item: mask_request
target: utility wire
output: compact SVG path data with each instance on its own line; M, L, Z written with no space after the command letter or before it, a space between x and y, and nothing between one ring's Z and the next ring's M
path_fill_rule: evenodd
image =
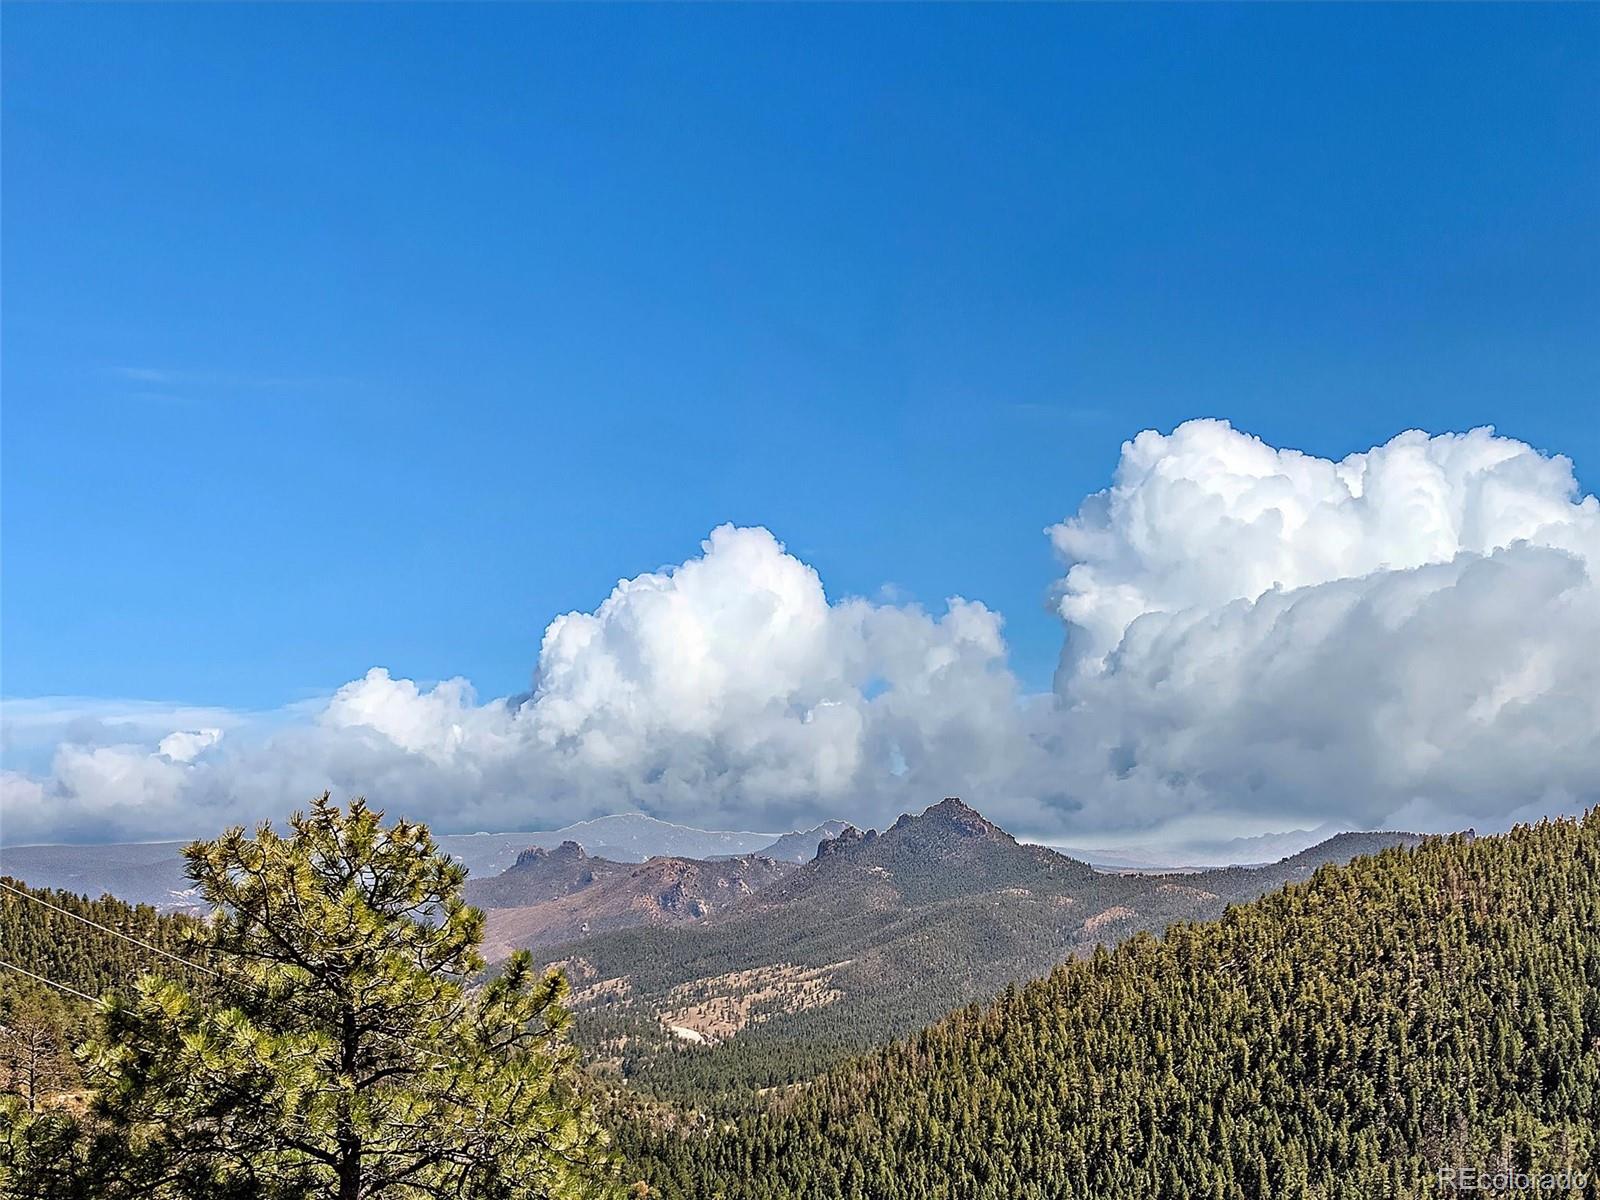
M69 986L36 974L8 961L0 960L0 967L4 967L36 981L43 983L72 995L94 1003L96 998Z
M224 978L221 972L192 962L135 937L51 903L31 893L0 881L0 888L115 936L175 962L218 978ZM0 959L0 965L94 1004L97 998L55 981L35 974L11 963ZM398 1045L423 1057L430 1058L449 1067L454 1067L459 1064L450 1056L419 1046L405 1038L396 1038ZM480 1115L505 1128L512 1128L506 1120L485 1113Z
M221 972L178 956L133 936L49 902L43 898L0 881L0 889L36 903L187 967L220 979L225 977ZM448 1066L456 1066L455 1061L449 1056L418 1046L406 1039L395 1039L400 1046L422 1056L432 1058ZM55 982L32 974L10 964L3 964L32 977L93 1002L96 998Z
M70 987L40 974L36 974L11 962L6 962L5 958L0 958L0 965L23 976L50 986L91 1003L99 1003L99 999L85 992L81 992L75 987ZM128 938L128 934L122 933L98 922L88 922L88 918L78 917L78 920L82 920L120 938L124 938L129 941L148 950L153 950L188 966L194 966L195 970L206 971L211 969L194 963L188 963L175 955L168 954L163 950L141 941L137 938ZM425 1050L420 1046L403 1038L397 1038L398 1045L426 1058L431 1058L448 1066L458 1066L458 1062L446 1054L441 1054L434 1050ZM304 1125L298 1115L285 1113L281 1115L290 1125L294 1125L300 1131L316 1138L322 1138L329 1135L324 1131L312 1130L309 1125ZM489 1122L499 1126L503 1130L517 1131L517 1126L512 1125L506 1118L486 1112L473 1112L480 1122ZM63 912L70 917L77 917L75 913L55 906L24 891L19 891L5 883L0 883L0 888L4 888L28 899L34 899L48 909L56 909L56 912ZM221 974L216 971L210 972L221 978Z
M26 977L92 1003L98 1003L97 998L47 977L36 974L8 961L0 959L0 966L11 970ZM284 1112L279 1116L301 1133L314 1138L324 1138L332 1135L326 1130L315 1130L305 1123L300 1115ZM507 1119L487 1112L473 1112L479 1122L486 1122L514 1132L519 1132ZM402 1040L400 1045L426 1056L431 1056L448 1065L454 1065L453 1061L446 1056L426 1050Z
M0 888L98 929L185 966L218 978L224 978L221 972L180 957L133 936L49 902L31 893L0 881ZM454 1065L451 1059L436 1052L419 1047L403 1039L397 1039L400 1045L420 1055L432 1057L449 1065ZM19 967L12 968L91 1001L96 998L62 985L24 971Z
M43 898L0 881L0 889L32 901L85 924L101 930L189 968L220 978L221 973L211 968L190 961L142 940L65 908L51 903Z
M79 998L95 1003L96 998L69 986L27 970L17 965L0 959L0 966ZM325 1137L332 1136L325 1131L318 1131L303 1123L295 1114L283 1113L282 1117L299 1133L313 1137Z

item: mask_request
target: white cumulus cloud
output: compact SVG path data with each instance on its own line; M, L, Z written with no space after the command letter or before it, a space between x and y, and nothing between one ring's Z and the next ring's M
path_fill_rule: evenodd
M1402 433L1386 444L1336 462L1266 444L1218 420L1195 420L1166 435L1146 430L1124 446L1111 488L1086 500L1076 516L1049 530L1055 548L1071 566L1058 588L1060 614L1072 626L1074 660L1093 666L1116 646L1131 623L1143 614L1220 606L1234 599L1253 599L1274 588L1292 589L1450 560L1460 553L1481 555L1522 541L1566 550L1591 563L1600 560L1600 507L1592 496L1579 500L1570 462L1483 429L1431 437L1417 431Z
M1338 462L1271 447L1218 421L1193 421L1167 436L1148 431L1126 444L1111 487L1049 532L1069 568L1055 591L1068 636L1057 683L1067 755L1060 781L1070 800L1109 809L1131 824L1155 826L1202 813L1441 827L1474 820L1493 825L1523 811L1568 810L1600 799L1600 507L1593 496L1579 498L1570 463L1484 430L1432 438L1414 431Z
M196 730L179 730L166 736L158 743L157 752L171 761L182 763L192 762L198 755L221 740L224 732L218 728L207 728Z
M593 612L559 615L544 631L529 695L481 702L461 678L424 686L379 667L340 688L312 717L258 734L178 731L144 744L61 745L45 778L13 772L6 778L5 840L187 832L282 809L323 787L371 796L391 809L430 818L451 828L534 828L639 807L675 820L761 826L843 811L881 816L943 787L953 777L974 778L1025 753L999 616L978 603L953 597L943 614L852 599L830 602L815 571L794 557L766 529L723 526L713 531L698 555L672 568L623 580Z
M462 678L424 685L377 667L312 707L255 715L139 703L14 701L5 706L0 840L182 836L283 812L323 788L358 794L450 830L544 827L635 807L681 823L778 829L839 815L869 823L957 792L1018 833L1038 838L1177 842L1327 825L1484 826L1600 801L1600 505L1579 493L1570 462L1484 430L1432 437L1414 431L1337 462L1266 444L1219 421L1196 421L1126 442L1109 486L1048 532L1065 570L1051 593L1067 634L1053 694L1023 696L1009 668L999 613L957 596L940 611L826 595L822 580L765 529L721 526L682 564L622 580L594 610L557 616L542 633L526 695L482 700Z
M944 617L853 599L831 604L815 571L786 552L767 530L723 526L703 546L704 554L671 571L624 580L593 614L575 613L554 620L545 633L532 698L518 711L518 721L562 776L611 790L618 804L638 794L687 812L702 804L731 814L850 800L881 785L893 749L920 769L929 769L940 747L905 742L929 724L950 720L941 709L955 703L964 719L986 727L998 718L976 709L976 699L1010 701L999 617L980 604L953 598Z

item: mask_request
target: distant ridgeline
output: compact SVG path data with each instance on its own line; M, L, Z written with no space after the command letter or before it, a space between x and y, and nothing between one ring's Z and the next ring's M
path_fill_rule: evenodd
M779 1092L734 1121L709 1121L640 1100L615 1123L631 1172L664 1198L1054 1200L1165 1197L1348 1200L1437 1194L1440 1168L1587 1171L1600 1180L1600 809L1577 821L1546 822L1498 837L1437 839L1331 867L1206 925L1178 924L1163 938L1145 934L1059 967L1047 978L955 1013L926 1031Z

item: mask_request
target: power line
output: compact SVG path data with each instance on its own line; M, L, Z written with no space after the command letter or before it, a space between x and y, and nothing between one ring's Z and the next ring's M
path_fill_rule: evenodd
M0 881L0 889L4 890L88 925L182 965L220 979L225 977L221 972L186 959L111 927L49 902L43 898ZM417 1054L432 1058L449 1066L456 1065L450 1057L416 1045L405 1038L397 1038L397 1044ZM93 1002L96 998L51 980L34 975L10 964L4 964L31 977ZM259 995L266 996L259 988L252 987Z
M58 982L47 977L36 974L8 961L0 960L0 967L5 967L22 975L71 995L95 1003L96 998L69 986ZM304 1124L297 1114L281 1113L283 1119L300 1133L314 1137L332 1136L325 1131L314 1130L308 1125Z
M220 979L225 977L217 970L189 961L133 936L49 902L38 896L0 881L0 889L32 901L187 967L203 972ZM93 1003L97 1003L97 998L58 982L35 974L11 963L0 960L0 965L67 993ZM454 1067L459 1065L453 1057L418 1045L403 1037L398 1037L393 1040L400 1047L425 1058L430 1058L448 1067ZM513 1128L504 1119L482 1114L494 1123L506 1128ZM252 987L261 996L267 995L258 988Z
M0 888L119 938L192 969L220 978L221 973L213 969L190 961L142 940L50 902L38 896L0 881Z
M43 898L0 881L0 888L107 933L180 964L220 979L225 977L221 972L180 957L133 936L49 902ZM400 1045L418 1054L434 1058L449 1065L455 1065L449 1057L415 1045L404 1039L396 1039ZM31 977L91 1001L96 998L51 980L40 977L13 966L17 970ZM261 996L267 995L258 988L251 987Z
M47 977L36 974L8 961L0 959L0 966L11 970L26 977L92 1003L98 1003L97 998ZM279 1114L284 1121L302 1133L314 1137L327 1137L332 1135L327 1131L315 1130L303 1123L303 1118L298 1114L284 1112ZM505 1118L486 1112L474 1112L470 1114L481 1123L485 1122L515 1132L516 1128ZM424 1049L402 1039L398 1044L424 1056L432 1057L448 1065L455 1065L453 1060L436 1052Z
M69 986L36 974L5 960L0 960L0 967L4 967L39 982L58 989L64 992L91 1002L96 1002L96 998Z
M148 944L54 905L0 882L0 887L68 915L176 961L222 978L220 973L176 957ZM91 1003L99 1003L97 998L47 977L39 975L8 961L0 959L0 966L36 981ZM451 1067L459 1065L452 1057L419 1046L405 1038L396 1038L398 1046ZM298 1114L281 1113L283 1119L303 1133L315 1137L327 1137L326 1132L312 1130ZM516 1133L516 1127L505 1118L486 1112L473 1114L480 1123L487 1123Z

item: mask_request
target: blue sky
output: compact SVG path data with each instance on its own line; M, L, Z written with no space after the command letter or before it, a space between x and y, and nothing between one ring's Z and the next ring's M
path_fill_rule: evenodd
M978 598L1003 613L1014 667L1028 688L1047 687L1062 638L1045 593L1060 571L1043 531L1108 482L1124 438L1197 416L1221 416L1273 443L1336 458L1414 426L1440 432L1484 425L1572 459L1587 491L1600 475L1600 139L1600 7L470 7L7 6L4 53L3 690L7 696L132 696L261 709L328 691L379 663L419 681L464 674L487 696L523 690L550 617L597 605L616 579L686 558L717 523L764 524L818 570L832 594Z

